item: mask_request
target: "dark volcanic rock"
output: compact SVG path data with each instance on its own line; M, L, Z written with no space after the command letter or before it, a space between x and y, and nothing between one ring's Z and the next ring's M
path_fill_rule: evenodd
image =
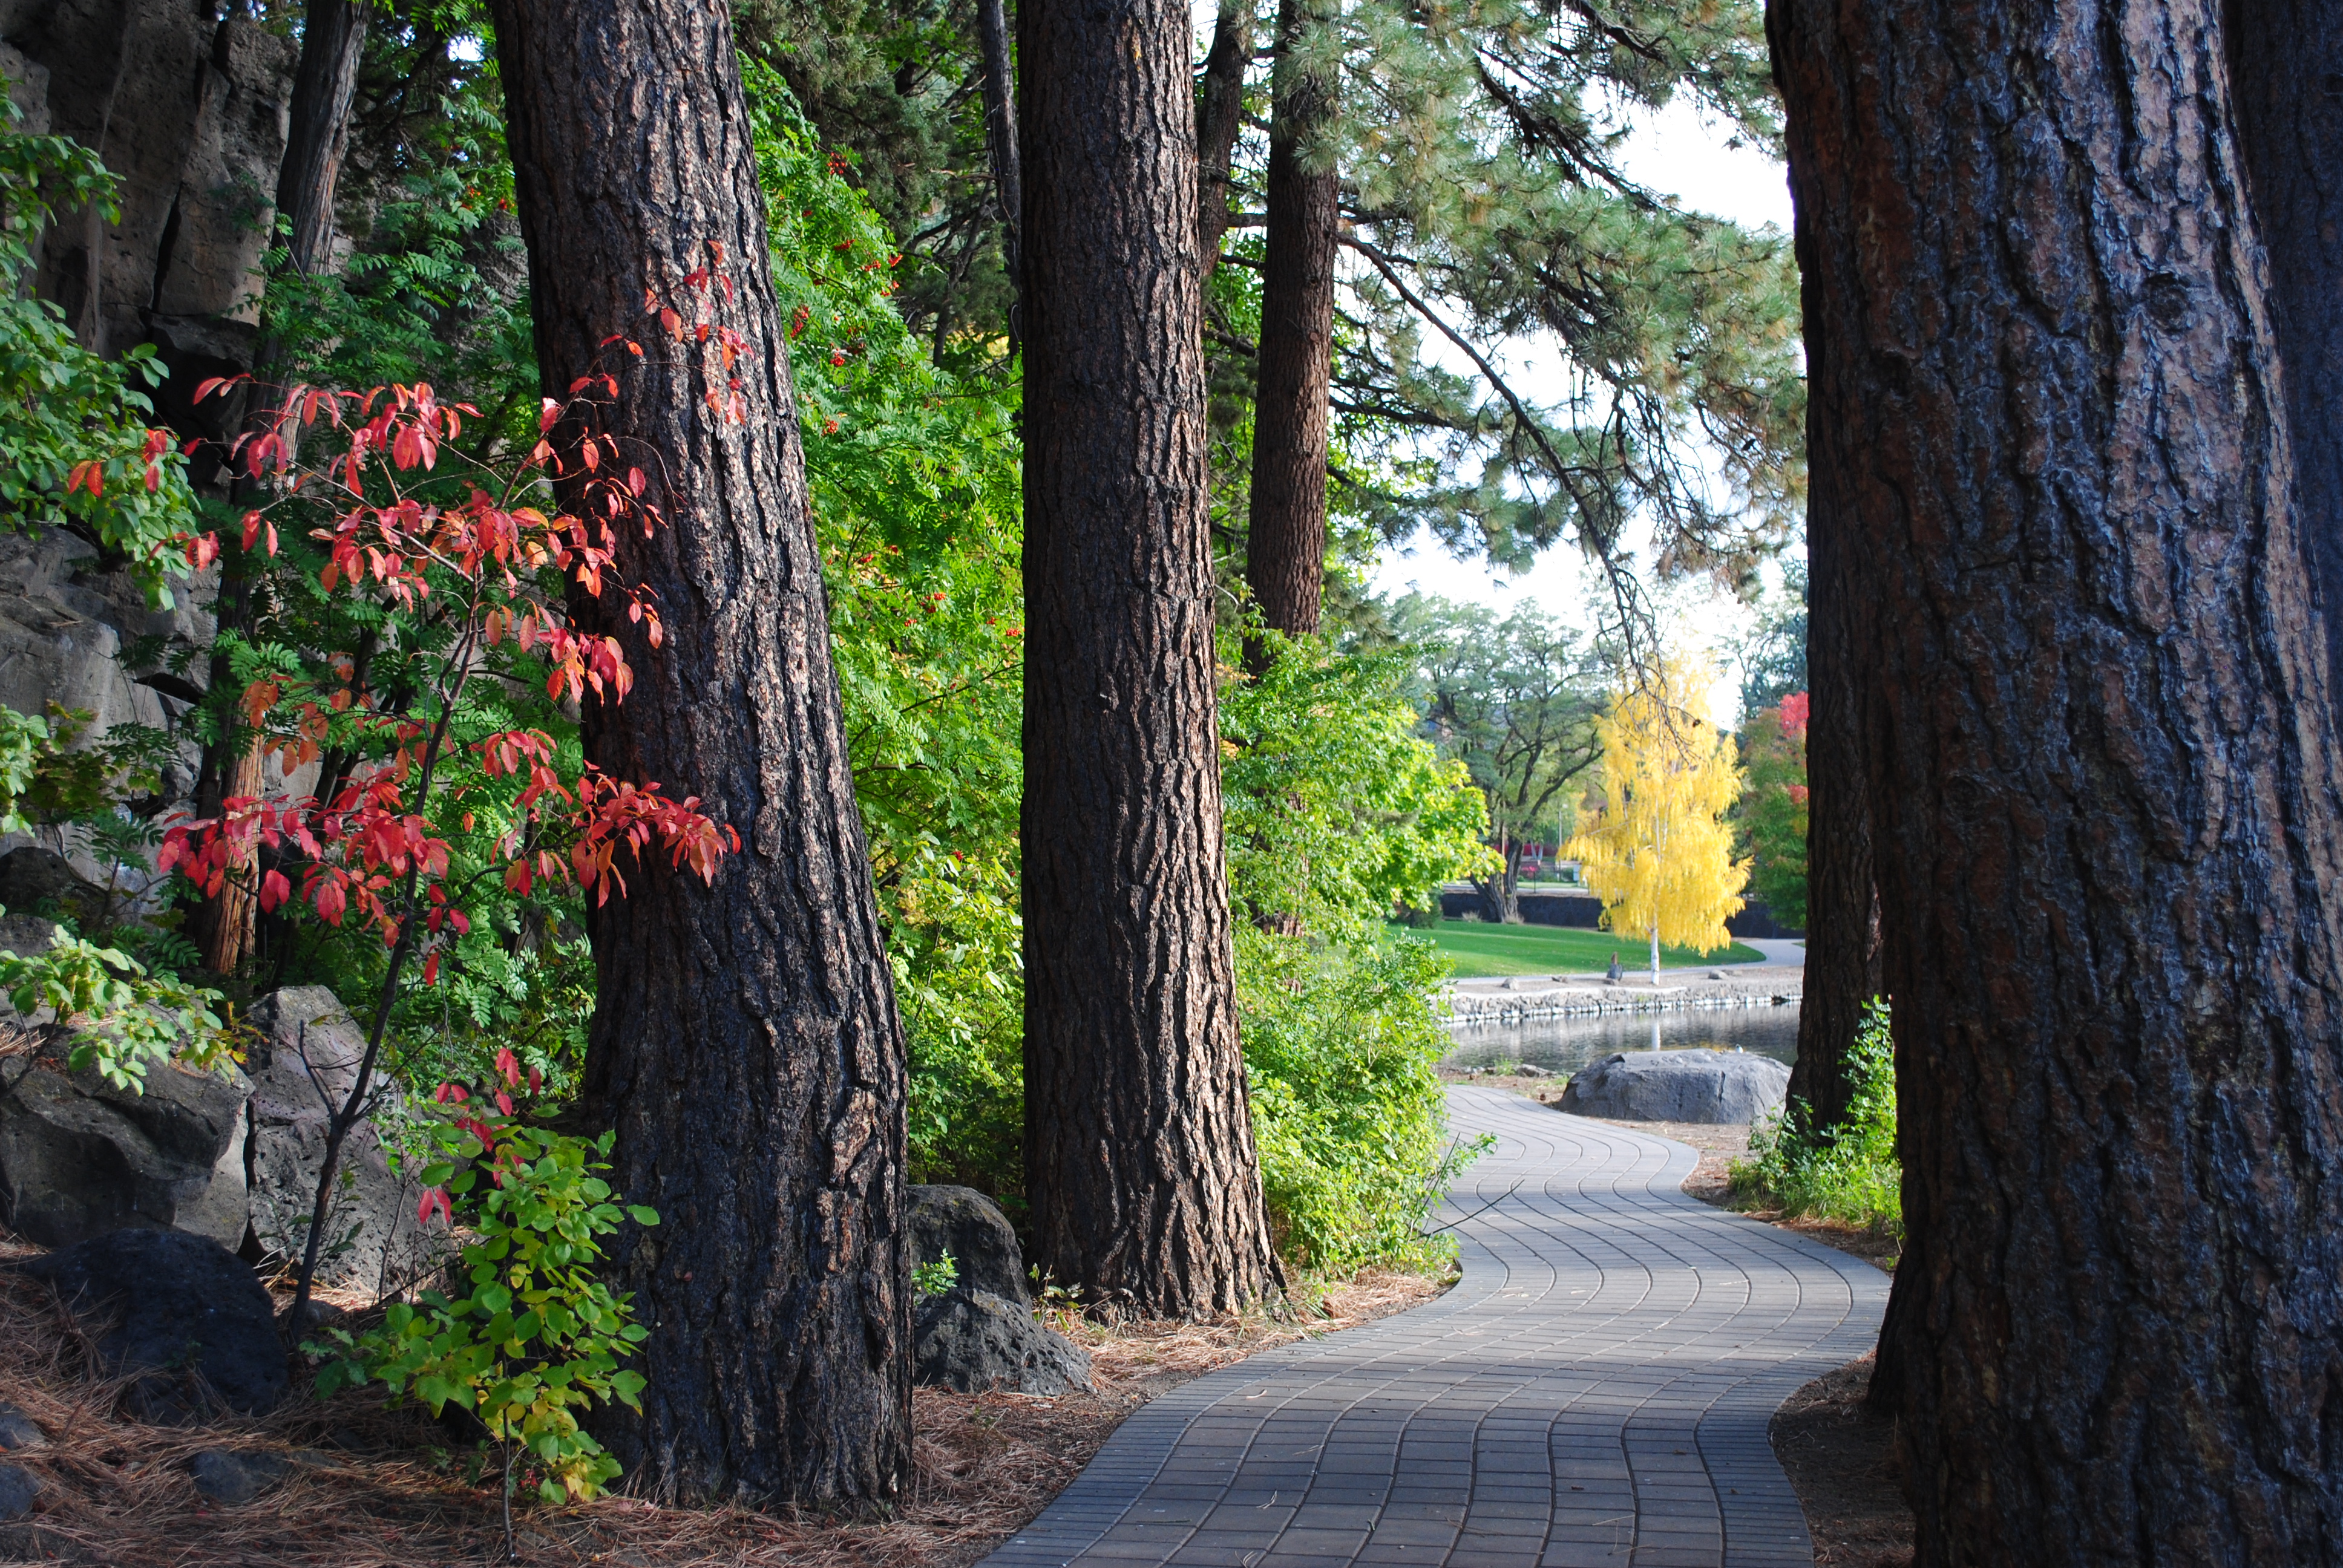
M277 1405L287 1388L286 1357L275 1329L272 1302L249 1266L215 1242L177 1231L134 1229L114 1231L23 1263L24 1271L52 1285L67 1306L98 1331L98 1353L116 1370L154 1369L133 1391L133 1402L150 1419L188 1419L202 1412L204 1387L233 1410L257 1414Z
M1016 1235L1002 1212L990 1200L965 1186L913 1185L907 1189L907 1220L915 1265L931 1264L948 1251L954 1259L956 1285L962 1290L988 1292L1017 1304L1031 1306L1031 1298Z
M143 1092L110 1086L95 1070L67 1070L65 1040L55 1040L33 1052L0 1057L0 1218L30 1241L54 1249L129 1226L178 1229L236 1247L245 1233L244 1106L252 1087L242 1073L195 1073L166 1065L150 1066Z
M1031 1394L1061 1395L1091 1386L1091 1357L1073 1342L1037 1323L1029 1309L986 1292L958 1289L920 1302L914 1311L914 1347L918 1382L970 1393L1000 1387Z
M1559 1103L1564 1112L1616 1120L1721 1124L1748 1123L1781 1110L1786 1094L1790 1069L1772 1058L1754 1053L1698 1049L1615 1053L1573 1074Z

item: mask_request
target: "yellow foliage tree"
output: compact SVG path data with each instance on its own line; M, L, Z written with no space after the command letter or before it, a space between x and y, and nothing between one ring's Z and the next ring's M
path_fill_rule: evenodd
M1605 923L1615 931L1644 933L1649 937L1652 974L1657 980L1662 942L1709 951L1731 943L1725 919L1742 909L1750 864L1732 858L1733 833L1722 818L1738 799L1743 784L1733 739L1699 718L1692 702L1708 689L1713 673L1704 660L1677 657L1664 660L1657 682L1617 696L1597 727L1604 749L1604 806L1564 851L1581 859L1587 882L1605 905Z

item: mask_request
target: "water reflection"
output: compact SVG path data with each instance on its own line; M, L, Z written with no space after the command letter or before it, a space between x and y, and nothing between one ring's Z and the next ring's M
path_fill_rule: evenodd
M1533 1019L1519 1023L1460 1025L1452 1031L1456 1043L1444 1064L1457 1069L1527 1062L1556 1072L1569 1072L1616 1051L1706 1046L1763 1053L1788 1063L1795 1060L1799 1009L1795 1004L1721 1010Z

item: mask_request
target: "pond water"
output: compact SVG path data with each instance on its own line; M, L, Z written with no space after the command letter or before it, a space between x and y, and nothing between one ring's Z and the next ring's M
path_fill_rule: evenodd
M1786 1005L1531 1019L1516 1023L1459 1024L1451 1030L1456 1043L1443 1065L1453 1068L1487 1067L1522 1062L1565 1074L1616 1051L1708 1047L1762 1052L1787 1063L1795 1061L1799 1008Z

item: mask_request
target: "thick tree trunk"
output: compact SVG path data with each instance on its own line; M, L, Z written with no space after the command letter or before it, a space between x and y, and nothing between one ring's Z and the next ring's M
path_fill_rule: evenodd
M1513 924L1522 922L1518 889L1519 843L1501 844L1500 852L1505 863L1494 877L1471 879L1480 900L1482 918L1489 923Z
M1228 226L1230 186L1235 145L1242 126L1244 82L1250 65L1255 0L1222 0L1204 67L1197 119L1199 255L1202 276L1209 278L1219 259L1221 240Z
M367 12L360 0L309 0L275 197L277 216L288 225L287 271L306 277L331 263L338 176L347 149L348 125L367 30ZM208 968L231 974L256 945L256 906L252 889L257 860L247 853L231 868L229 886L220 898L196 907L190 921ZM223 707L222 736L206 749L198 772L197 815L216 818L226 799L260 794L264 776L257 739L238 722L232 702ZM257 343L242 427L246 435L258 436L278 422L284 407L285 345L272 334ZM243 629L248 618L248 565L233 543L213 609L222 628ZM228 660L215 654L209 677L216 689L231 678ZM289 454L298 437L297 426L284 432ZM245 503L250 484L238 484L236 493Z
M1806 1102L1815 1129L1835 1127L1844 1116L1855 1089L1847 1075L1849 1052L1865 1004L1883 991L1879 904L1874 882L1868 791L1859 726L1861 690L1856 620L1863 608L1849 592L1845 575L1847 467L1863 460L1863 453L1847 449L1832 422L1815 417L1808 427L1807 548L1809 562L1807 779L1809 787L1808 895L1802 1008L1788 1097ZM1812 301L1806 312L1810 360L1820 353L1821 309ZM1802 224L1799 236L1802 262L1809 277L1816 270L1805 258L1808 234Z
M2302 528L2318 582L2332 668L2343 668L2343 0L2227 0L2224 23L2242 156L2268 265L2271 317L2282 363Z
M1324 141L1335 107L1334 85L1308 64L1310 36L1325 20L1310 0L1282 0L1267 187L1267 229L1246 558L1247 581L1268 627L1293 637L1315 632L1320 620L1325 548L1332 317L1339 231L1339 179Z
M1907 1208L1923 1224L1899 1425L1922 1563L2319 1563L2343 1556L2343 1469L2331 1413L2343 1405L2343 1071L2339 1071L2337 757L2326 648L2308 606L2282 401L2210 0L2014 9L1941 0L1776 0L1773 29L1789 117L1794 195L1815 240L1814 417L1862 455L1843 501L1848 589L1872 607L1865 670L1875 854L1897 1033Z
M628 1229L613 1252L615 1272L650 1334L635 1363L649 1380L640 1417L612 1411L608 1433L633 1483L659 1495L802 1501L891 1496L909 1479L910 1304L903 1221L904 1058L842 731L786 347L769 275L766 224L727 8L709 0L637 0L608 7L560 0L496 0L493 9L544 387L558 397L594 367L616 372L619 392L598 416L669 523L651 536L619 528L614 577L649 585L664 620L664 645L654 649L617 598L572 597L571 615L585 632L618 638L637 673L630 699L586 709L588 757L618 777L659 780L743 836L712 888L659 859L626 869L629 891L594 910L591 931L599 986L587 1070L588 1106L616 1130L613 1184L664 1217L657 1231ZM743 335L750 353L726 373L716 349L659 332L647 295ZM642 357L598 348L614 333L641 339ZM557 427L557 449L572 451L585 429ZM710 411L735 392L745 402L736 420ZM685 275L705 266L715 286L695 292Z
M367 31L365 0L309 0L305 10L305 37L291 102L287 147L280 167L277 196L277 212L290 222L290 266L306 276L329 262L335 222L335 196L347 147L349 119Z
M1011 36L1003 0L977 0L988 143L1001 223L1003 261L1011 289L1007 331L1008 351L1013 357L1021 339L1022 266L1020 236L1022 210L1021 161L1016 124Z
M1038 1265L1105 1309L1180 1316L1225 1310L1269 1289L1275 1279L1239 1050L1219 784L1212 586L1208 541L1195 160L1187 9L1172 0L1026 0L1020 9L1021 113L1027 153L1026 542L1027 638L1022 849L1026 974L1027 1168Z

